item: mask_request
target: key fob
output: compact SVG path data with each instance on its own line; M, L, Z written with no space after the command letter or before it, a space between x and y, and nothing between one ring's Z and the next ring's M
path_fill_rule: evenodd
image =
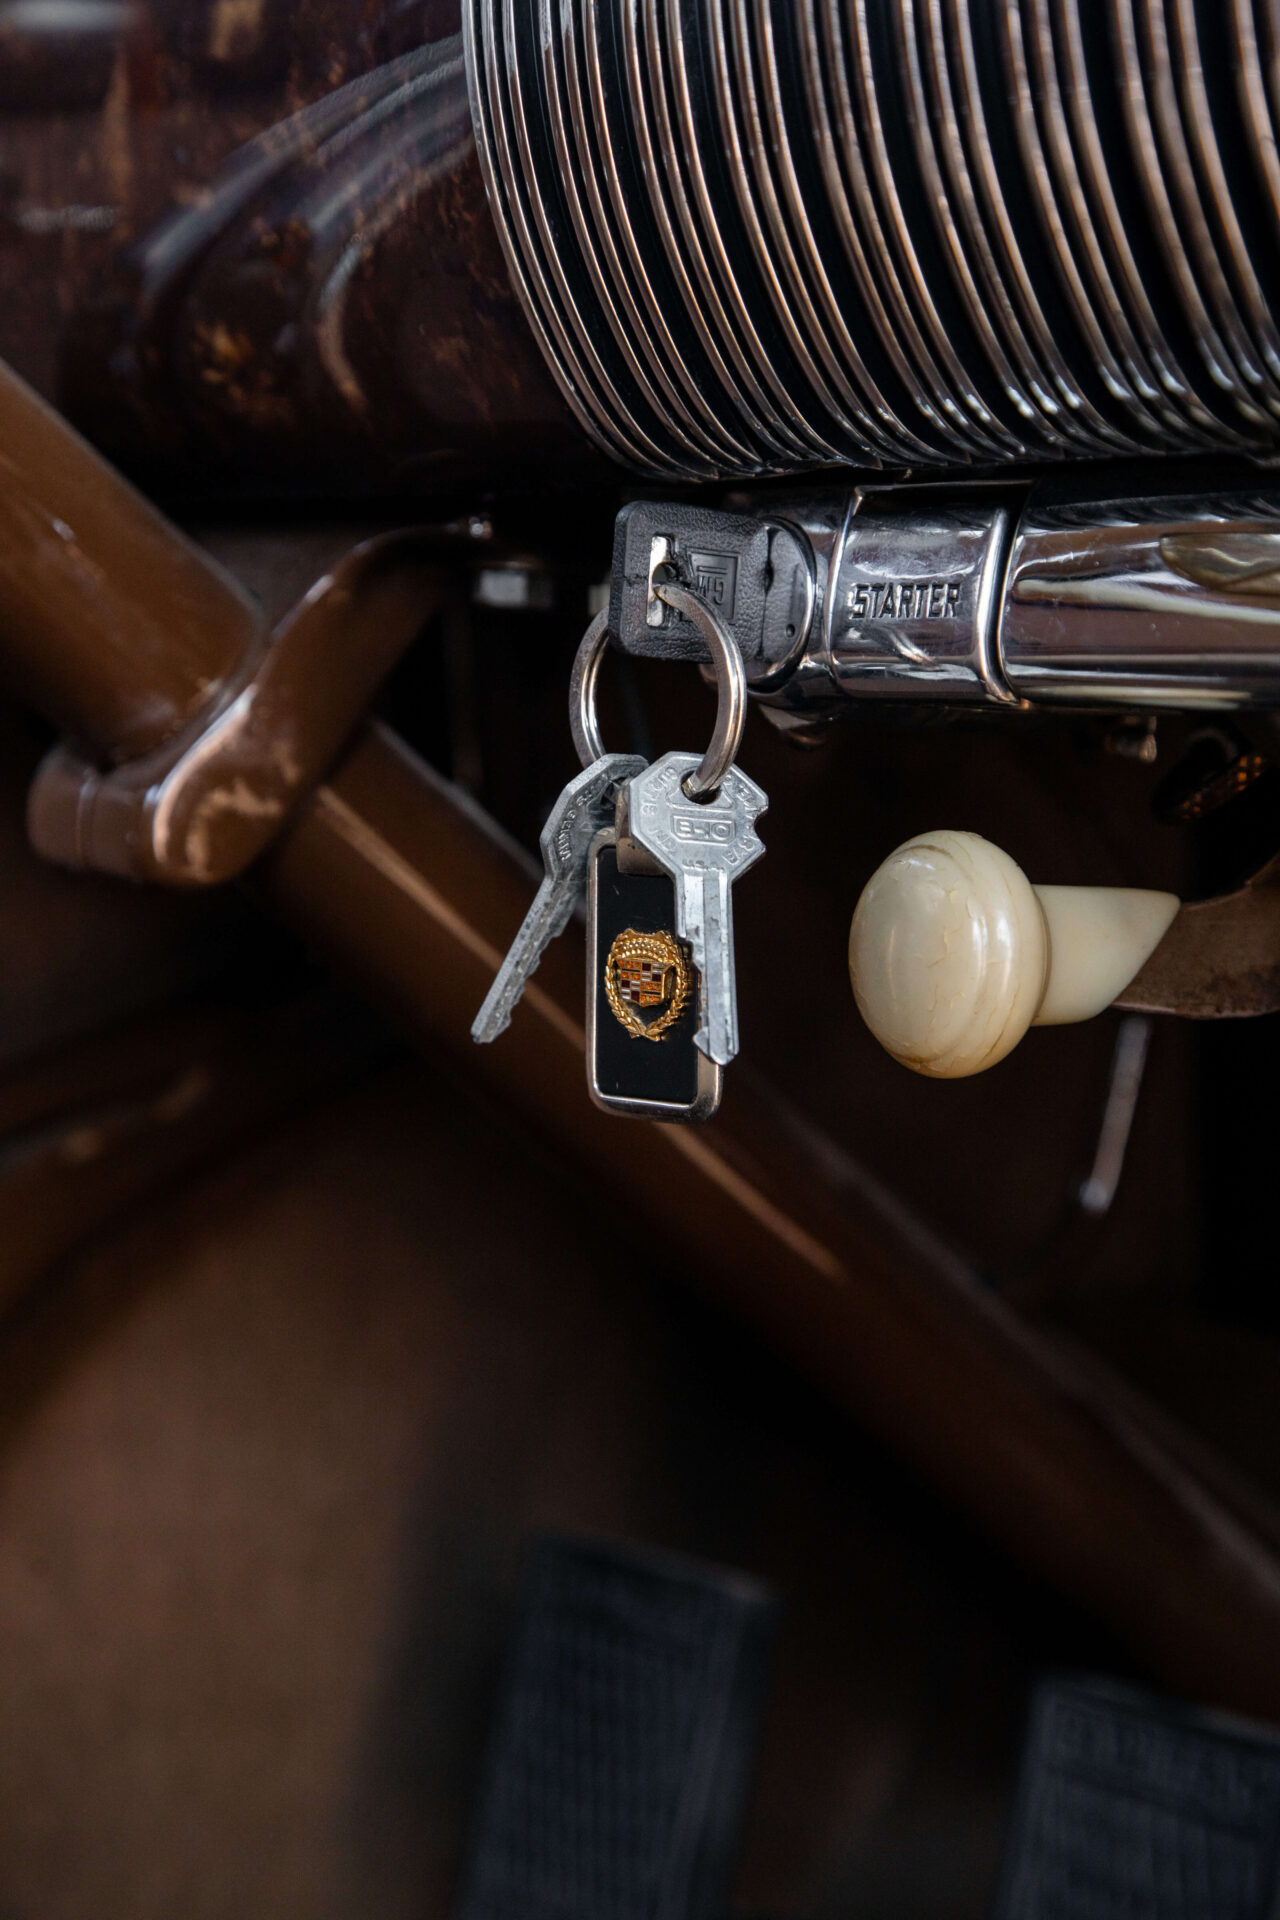
M606 1112L669 1122L696 1122L708 1120L720 1105L723 1071L693 1044L698 1022L698 979L686 946L675 938L675 898L672 880L615 826L598 833L590 849L587 879L587 976L586 1013L588 1084L592 1101Z

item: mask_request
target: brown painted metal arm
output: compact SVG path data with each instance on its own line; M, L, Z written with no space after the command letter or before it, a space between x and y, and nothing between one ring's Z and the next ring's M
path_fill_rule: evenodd
M1254 1016L1280 1009L1280 858L1276 857L1242 888L1230 894L1183 905L1159 945L1114 1005L1127 1010L1208 1019Z
M385 675L423 626L446 582L423 535L410 531L367 541L345 557L271 633L242 589L174 529L0 363L0 641L9 683L72 737L48 756L30 793L29 830L38 852L62 864L177 885L208 885L234 878L256 859L294 805L324 776Z
M367 541L346 556L278 627L266 646L246 660L189 728L155 752L104 772L65 745L46 757L31 788L28 833L37 852L60 864L175 885L211 885L237 877L257 858L297 802L322 779L387 673L421 629L447 584L420 536L409 532Z
M183 537L0 361L0 618L6 683L87 751L111 764L152 753L194 723L219 688L238 675L266 640L260 615L242 589Z

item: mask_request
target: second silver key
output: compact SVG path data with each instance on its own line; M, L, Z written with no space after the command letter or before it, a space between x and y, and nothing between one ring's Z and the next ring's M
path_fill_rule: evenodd
M674 752L634 775L629 786L629 832L670 876L674 884L677 935L689 944L700 982L700 1020L694 1043L715 1063L726 1066L738 1050L731 884L766 851L753 825L769 804L765 792L735 766L731 767L713 800L691 801L683 792L683 780L701 764L697 754Z
M563 931L584 891L588 853L594 836L613 821L616 789L645 766L642 756L606 753L567 785L552 808L539 840L545 870L543 880L470 1030L476 1043L489 1043L506 1029L524 988L551 940Z

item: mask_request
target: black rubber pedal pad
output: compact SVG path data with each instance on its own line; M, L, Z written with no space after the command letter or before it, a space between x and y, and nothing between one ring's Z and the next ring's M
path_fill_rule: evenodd
M1104 1682L1068 1679L1043 1683L1036 1692L998 1909L999 1920L1273 1920L1280 1911L1280 1732Z
M776 1612L769 1590L743 1575L666 1555L592 1542L547 1538L534 1545L525 1568L455 1920L723 1920L751 1779Z

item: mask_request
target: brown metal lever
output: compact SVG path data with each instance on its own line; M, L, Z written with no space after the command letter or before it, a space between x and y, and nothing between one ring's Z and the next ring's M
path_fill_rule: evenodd
M1183 905L1159 945L1114 1004L1121 1009L1205 1019L1245 1017L1280 1010L1280 858L1275 857L1243 887L1233 893Z
M244 661L187 728L153 752L104 771L68 745L54 748L37 771L28 805L28 833L37 852L60 864L177 885L210 885L236 878L261 854L293 807L326 773L389 670L420 631L446 584L418 534L409 532L369 540L351 551Z
M30 796L29 829L37 851L60 863L178 885L204 885L232 879L258 856L294 805L324 776L388 670L421 629L445 584L423 535L410 530L357 546L270 634L250 596L152 507L0 362L0 603L8 683L70 737L40 768Z

